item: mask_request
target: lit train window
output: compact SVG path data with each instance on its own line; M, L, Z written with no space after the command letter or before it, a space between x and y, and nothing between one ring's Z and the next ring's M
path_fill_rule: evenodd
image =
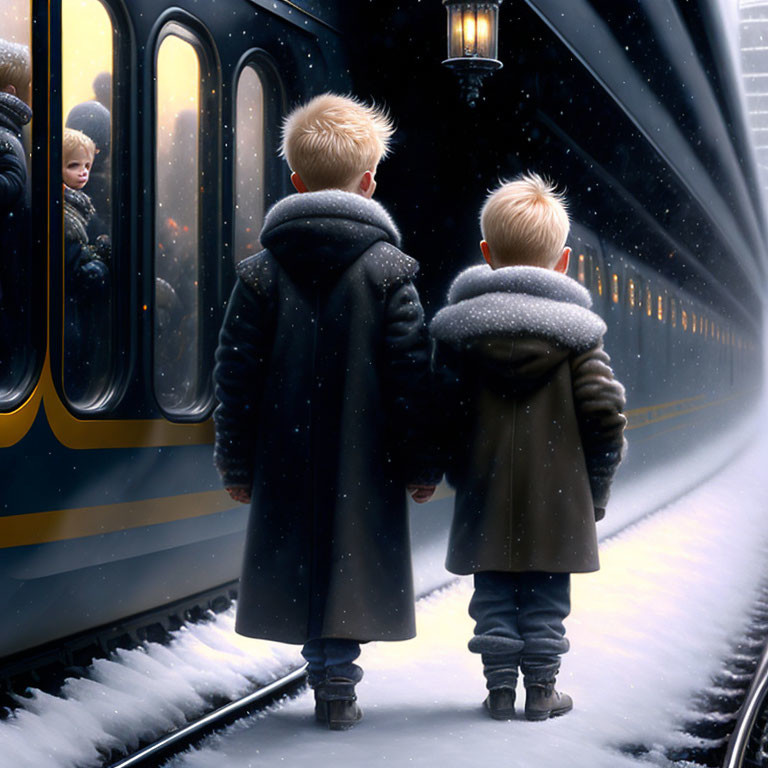
M630 279L628 283L628 299L630 308L634 308L636 304L636 285L633 279Z
M33 62L31 56L31 2L27 0L1 0L0 5L0 136L1 154L4 168L13 171L3 183L3 201L0 207L0 242L2 246L0 260L0 411L13 411L31 392L44 348L45 271L41 260L43 253L35 233L43 230L44 200L31 199L34 176L45 162L32 164L32 90Z
M670 310L669 308L670 321L673 328L677 326L677 320L676 303L675 299L671 298L670 301Z
M581 284L585 284L586 280L586 273L585 264L586 258L584 254L579 254L578 259L577 279Z
M697 319L696 314L692 312L691 314L692 332L694 335L697 331Z
M611 295L613 303L619 303L619 281L618 274L614 273L611 279Z
M62 162L64 241L63 249L64 291L63 344L63 388L69 401L81 407L96 405L102 401L113 379L116 349L113 336L115 329L113 291L111 138L113 134L111 93L112 85L114 31L110 15L100 0L64 0L62 7Z
M236 120L235 213L235 258L236 262L262 249L259 239L264 213L264 90L260 76L252 66L246 66L240 75L237 87Z
M603 284L601 271L600 267L596 265L595 268L595 276L598 295L601 296L603 295Z
M191 31L175 23L169 23L163 31L156 58L156 190L155 235L154 387L158 402L163 410L172 414L189 413L196 410L207 393L207 377L205 373L201 310L203 288L201 255L201 195L204 188L201 149L201 56L199 42Z
M650 287L646 285L645 294L645 310L648 317L651 317L653 313L653 304L652 293Z
M660 322L664 320L663 304L663 297L660 295L658 295L657 300L657 318Z
M688 330L688 314L686 310L682 310L681 315L681 319L683 330L686 331Z

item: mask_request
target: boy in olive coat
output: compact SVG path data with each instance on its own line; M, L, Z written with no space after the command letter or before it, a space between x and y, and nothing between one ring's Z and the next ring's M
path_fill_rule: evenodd
M571 249L564 247L570 224L562 199L538 175L530 174L503 185L490 195L481 213L482 251L487 264L462 271L450 288L447 304L431 322L443 420L451 429L443 438L448 479L457 490L446 568L457 574L474 574L475 591L468 611L477 624L468 648L481 655L489 694L484 703L492 718L509 720L513 715L518 669L524 674L526 719L541 720L570 711L573 700L553 688L561 657L568 649L563 621L570 611L569 573L598 570L596 522L604 514L612 478L624 452L624 388L614 379L602 341L606 326L592 311L589 292L565 274Z
M383 112L345 97L324 93L292 112L285 122L283 147L297 192L277 203L266 216L260 240L266 250L242 260L221 333L215 372L217 391L215 463L232 498L251 504L235 629L244 635L303 645L319 721L334 730L348 727L361 718L354 689L363 672L354 662L364 641L409 639L416 633L405 485L417 501L426 501L434 490L434 476L419 426L424 420L429 378L429 344L420 301L413 282L419 264L399 250L400 234L386 210L372 199L377 168L393 129Z

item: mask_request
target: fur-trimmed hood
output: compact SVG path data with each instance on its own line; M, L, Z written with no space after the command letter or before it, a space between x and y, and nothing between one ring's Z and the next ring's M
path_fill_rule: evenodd
M290 274L314 277L337 273L347 267L376 242L384 241L395 246L400 246L400 233L388 213L378 202L342 190L326 190L291 195L278 202L266 215L260 241Z
M589 292L573 279L552 270L528 266L507 267L495 270L486 265L470 267L458 275L449 289L447 306L437 313L429 328L436 339L457 348L471 346L497 338L508 339L531 338L541 340L576 353L590 349L600 342L607 327L600 317L590 310L592 303Z

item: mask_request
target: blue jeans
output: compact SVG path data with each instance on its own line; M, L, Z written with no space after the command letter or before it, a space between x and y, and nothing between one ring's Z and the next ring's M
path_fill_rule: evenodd
M560 656L569 649L563 622L570 611L570 573L522 572L518 573L486 571L474 575L475 590L469 606L469 614L476 622L475 635L469 642L470 651L481 653L488 689L506 686L515 687L519 666L527 683L552 681L560 667Z
M308 683L313 688L330 678L336 677L349 679L356 683L362 679L363 671L359 666L353 663L361 653L360 644L356 641L347 639L325 638L319 638L308 641L303 647L301 652L308 664Z

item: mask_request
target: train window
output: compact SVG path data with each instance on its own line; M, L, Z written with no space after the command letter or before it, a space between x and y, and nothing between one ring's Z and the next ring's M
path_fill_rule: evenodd
M578 255L577 277L578 281L582 284L586 284L586 258L584 253Z
M62 8L62 114L64 121L62 137L62 166L64 235L63 258L64 279L63 378L64 391L69 401L81 407L92 406L102 400L113 378L115 359L114 331L115 325L112 291L112 208L111 189L112 83L114 30L110 15L100 0L64 0Z
M611 295L613 303L619 303L619 281L618 274L614 273L611 279Z
M253 66L247 65L238 78L236 110L235 221L235 261L239 260L261 249L259 238L264 214L264 90L261 78Z
M603 286L601 270L599 266L595 264L595 282L597 289L598 295L601 296L603 295Z
M191 412L198 406L207 386L202 373L203 344L201 322L200 199L203 182L201 171L201 60L195 37L184 27L171 22L164 30L157 50L156 69L156 172L155 250L154 377L155 394L162 409L171 413Z
M645 311L648 317L651 317L653 313L653 303L652 294L650 286L646 286L645 291L644 303L645 307Z
M691 322L692 332L694 335L697 331L697 318L695 313L691 312Z
M681 319L683 330L686 331L688 330L689 321L688 320L688 314L686 310L682 310L681 315Z
M660 321L664 321L664 301L662 295L657 295L657 319Z
M12 411L30 395L43 354L44 314L44 270L40 260L43 254L37 243L45 198L31 202L32 178L44 163L33 166L32 149L32 87L33 65L31 54L31 2L22 0L0 0L0 155L3 159L2 184L3 194L0 200L0 242L3 248L0 263L0 411Z
M670 318L670 322L673 328L677 326L677 315L676 302L674 298L671 298L670 301L669 314Z
M637 301L636 292L636 285L634 280L631 278L628 282L628 299L631 310L636 306L636 299Z

